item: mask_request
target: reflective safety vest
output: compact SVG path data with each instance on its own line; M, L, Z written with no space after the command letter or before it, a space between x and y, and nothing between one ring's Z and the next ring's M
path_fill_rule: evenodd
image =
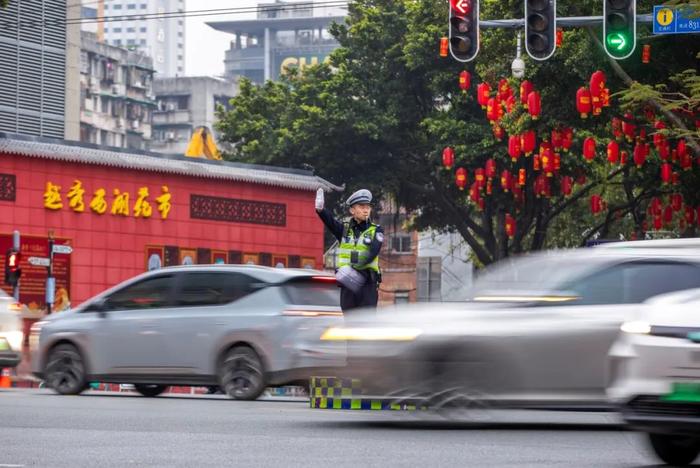
M336 267L351 266L351 259L353 252L357 252L357 263L363 263L369 258L370 246L375 236L377 225L370 223L369 227L356 239L352 228L351 230L348 222L344 223L343 235L337 251L336 260ZM377 255L372 261L355 269L362 270L372 270L379 273L379 256Z

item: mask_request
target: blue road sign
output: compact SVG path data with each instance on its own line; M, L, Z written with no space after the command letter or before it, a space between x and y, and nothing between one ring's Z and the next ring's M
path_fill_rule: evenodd
M694 10L686 8L672 8L661 5L653 7L653 34L677 34L700 33L700 18L691 18Z

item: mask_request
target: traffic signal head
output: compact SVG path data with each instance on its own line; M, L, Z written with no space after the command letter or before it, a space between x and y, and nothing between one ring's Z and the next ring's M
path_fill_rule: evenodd
M552 56L556 47L556 0L525 0L525 42L526 50L529 56L536 60L545 60Z
M21 253L14 249L9 249L7 252L5 262L5 282L12 286L16 286L18 282L21 275L21 269L19 265L21 258Z
M603 0L603 25L604 47L607 54L614 59L623 59L629 57L633 52L636 46L636 0Z
M477 55L479 48L479 0L450 0L449 29L449 45L451 54L457 61L466 62L473 60Z

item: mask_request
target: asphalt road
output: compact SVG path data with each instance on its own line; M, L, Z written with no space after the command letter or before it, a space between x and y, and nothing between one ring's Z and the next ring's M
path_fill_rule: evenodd
M150 399L128 394L88 393L75 397L58 396L47 390L2 389L0 393L0 467L19 466L71 467L146 466L184 466L325 467L497 467L627 467L656 466L656 461L647 451L642 436L623 430L614 414L603 413L490 412L452 421L433 415L413 415L384 412L357 412L308 409L308 403L293 401L236 402L221 396L169 396Z

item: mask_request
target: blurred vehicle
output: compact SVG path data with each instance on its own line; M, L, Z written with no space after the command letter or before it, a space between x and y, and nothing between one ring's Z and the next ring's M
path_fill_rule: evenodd
M375 314L366 312L346 316L344 327L332 328L323 333L322 340L348 342L348 366L335 374L362 379L364 394L401 399L415 398L432 407L453 404L487 403L493 406L591 408L606 407L606 356L625 318L649 297L672 291L700 287L700 248L653 248L654 243L647 243L645 248L593 248L539 253L510 258L493 265L477 277L467 303L426 303L382 309Z
M165 268L149 272L127 281L99 295L76 308L37 322L31 331L30 342L33 349L33 372L57 392L63 394L79 394L91 381L134 384L137 391L146 396L157 396L170 385L187 385L218 386L232 398L247 400L256 399L266 387L306 380L321 368L344 363L344 347L319 342L318 337L325 327L342 323L338 289L333 277L319 271L236 265L200 265Z
M22 346L24 337L22 320L21 315L21 307L13 298L0 289L0 369L5 368L14 368L21 362L22 354Z
M632 320L626 322L621 326L622 332L610 352L611 387L607 390L611 399L621 411L623 418L634 428L648 433L652 448L664 462L674 465L686 465L692 463L700 453L700 316L700 289L659 296L649 301L648 306L640 310Z

